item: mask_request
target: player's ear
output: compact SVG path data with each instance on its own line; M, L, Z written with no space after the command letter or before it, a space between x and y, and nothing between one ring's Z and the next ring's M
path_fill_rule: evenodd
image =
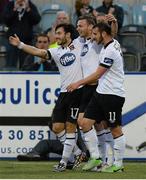
M69 32L67 32L66 35L67 38L71 38L71 33Z
M91 31L93 29L93 25L91 24L88 26Z
M105 37L106 33L104 30L102 33L102 37Z

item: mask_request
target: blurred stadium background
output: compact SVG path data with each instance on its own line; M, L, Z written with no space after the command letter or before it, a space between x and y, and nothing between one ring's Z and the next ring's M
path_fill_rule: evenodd
M146 0L129 0L128 2L125 0L114 0L114 3L120 6L124 9L124 20L123 27L121 30L121 39L119 39L121 43L123 51L125 62L125 72L134 71L134 72L141 71L145 71L146 69L146 28L145 30L146 24ZM49 26L50 28L52 24L55 20L57 11L64 10L68 12L70 16L71 21L72 20L74 13L74 8L75 0L66 0L68 1L62 0L32 0L38 8L42 18L40 23L34 29L34 33L38 32L39 31L45 31ZM5 70L4 65L5 67L6 51L5 32L6 28L2 25L0 25L0 70ZM91 0L91 5L95 8L101 5L102 0Z

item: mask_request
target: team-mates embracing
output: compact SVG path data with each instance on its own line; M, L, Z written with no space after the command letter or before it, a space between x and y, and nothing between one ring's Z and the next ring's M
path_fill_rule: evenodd
M61 77L61 92L54 108L52 117L53 125L53 130L64 145L63 152L61 160L54 170L59 172L65 170L69 159L71 156L76 157L74 167L78 167L83 159L81 151L76 144L76 139L77 117L79 126L82 128L85 143L90 153L91 158L83 168L83 170L91 170L96 167L106 163L106 147L105 142L109 139L114 149L114 164L110 167L104 168L100 171L113 172L123 170L123 165L122 163L125 145L125 140L121 126L121 119L122 107L124 103L124 96L123 81L124 77L123 68L123 60L119 44L113 37L111 26L107 23L109 20L112 26L117 23L114 17L110 15L105 15L105 21L96 24L94 18L86 16L79 19L77 23L77 29L80 35L77 39L75 29L71 24L61 24L56 27L55 32L56 39L59 47L46 50L41 50L31 46L27 45L20 41L17 35L10 37L10 43L15 46L30 54L41 57L45 60L53 58L59 69ZM110 128L112 135L108 129L108 133L104 130L105 126ZM114 141L112 141L112 136L114 137ZM95 130L95 128L97 131L97 135ZM97 84L97 79L98 81L98 87ZM103 119L105 123L103 124Z
M67 88L69 92L71 92L81 85L89 84L98 80L98 85L94 94L85 111L84 117L82 121L81 126L83 131L87 146L90 152L91 159L83 168L83 170L90 170L97 166L99 166L102 162L100 158L99 149L95 144L97 143L97 137L95 132L93 126L95 122L99 123L103 120L105 120L112 133L114 140L114 163L110 167L104 168L100 171L105 172L120 172L124 170L123 163L123 159L125 147L125 137L122 131L121 122L122 109L125 99L124 82L123 59L122 52L119 44L117 40L113 39L112 35L111 26L104 22L101 22L96 24L93 28L92 36L94 40L98 43L102 43L103 45L99 55L99 64L95 72L88 76L72 84Z
M81 64L84 78L96 71L97 68L99 64L99 56L102 46L101 42L97 43L92 39L92 30L95 24L96 24L96 20L101 21L112 24L111 25L112 33L112 35L115 35L117 31L117 25L116 20L113 15L103 15L99 16L98 15L98 19L96 19L92 16L87 15L81 16L78 20L77 25L77 29L80 35L80 38L84 39L84 42L83 47L81 53ZM102 161L102 167L107 166L107 143L110 144L112 151L113 149L113 139L112 135L105 122L101 121L103 122L97 123L95 124L93 128L94 132L96 129L96 132L98 139L97 143ZM80 106L79 111L78 123L81 129L81 124L83 119L84 113L87 106L96 89L98 83L97 81L93 81L83 87L83 92ZM101 168L101 166L100 169L98 167L98 172ZM81 130L81 134L82 134L82 130ZM82 136L83 138L84 140L84 136Z

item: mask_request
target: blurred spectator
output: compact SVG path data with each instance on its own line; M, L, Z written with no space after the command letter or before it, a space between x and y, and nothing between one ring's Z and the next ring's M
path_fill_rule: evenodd
M83 15L88 14L88 15L93 13L93 7L90 5L91 1L92 0L81 0L82 6L80 10L80 12L79 16Z
M58 11L57 14L56 21L54 25L55 27L60 24L66 23L69 24L70 22L69 14L67 12L63 11Z
M48 160L49 158L49 153L55 153L59 155L62 155L63 148L63 144L58 140L49 140L45 139L40 141L35 145L31 151L25 154L21 154L17 156L17 160L22 161L35 161Z
M17 160L22 161L34 161L49 160L49 157L50 153L54 153L60 155L62 155L63 149L63 144L58 140L52 139L54 140L49 139L46 139L39 141L32 149L31 151L25 154L20 154L17 156ZM82 151L86 155L84 161L87 161L89 157L89 153L86 147L79 131L78 130L77 143L79 147ZM74 164L74 157L70 157L69 162L67 164L67 169L72 169ZM52 122L49 122L49 126L51 126L52 126ZM51 131L52 129L52 127L51 127Z
M76 25L78 18L83 15L87 14L90 15L88 14L94 15L94 10L92 6L90 5L91 1L92 0L76 0L75 3L75 12L73 16L73 20L72 20L74 25Z
M0 24L3 24L4 20L3 19L3 11L5 7L9 1L10 0L0 0Z
M27 55L24 62L22 69L24 71L58 71L58 69L55 64L53 60L51 60L43 61L43 59L31 55ZM49 40L48 36L45 34L39 34L36 38L36 47L40 49L45 49L47 50L49 46L50 41Z
M83 4L82 4L81 0L76 0L75 3L75 14L77 17L77 18L81 16L81 9L83 8Z
M58 11L56 17L56 19L52 26L53 27L48 27L48 29L44 32L49 36L51 35L51 39L50 36L49 39L52 40L51 44L55 43L55 29L57 25L66 23L69 24L70 22L69 14L67 12L63 11ZM58 46L53 46L56 47Z
M35 5L29 0L13 0L15 1L10 1L5 8L4 11L3 16L4 14L4 21L7 26L8 26L7 37L16 34L20 37L21 40L28 44L30 44L32 43L33 35L33 26L40 22L41 17ZM18 50L19 49L15 48L8 43L8 50L7 48L8 53L6 65L8 67L15 70L17 67L17 65L19 69L21 68L24 62L25 56L26 58L26 53L23 52Z
M121 7L117 5L113 4L113 0L103 0L103 5L96 8L97 13L112 14L114 15L117 20L118 24L118 31L119 31L123 24L124 16L124 12L122 8L123 7Z
M52 30L52 28L49 28L49 30L48 28L46 32L45 30L45 34L48 36L49 40L49 48L53 48L58 47L58 43L57 45L55 34Z
M55 29L57 25L66 23L69 24L70 22L69 14L65 11L58 11L56 17L56 19L52 26L53 27L49 27L46 31L47 31L51 28L53 32L55 33Z
M29 150L31 151L25 154L20 154L17 156L17 160L22 161L33 161L48 160L49 156L49 153L55 153L61 155L63 150L63 144L58 140L45 139L40 141L31 149L33 150ZM52 121L49 121L48 124L51 131L52 131Z
M63 23L67 24L71 23L70 22L69 14L67 12L63 11L58 11L57 14L56 19L53 25L46 30L45 33L49 36L50 42L49 48L56 47L58 46L56 42L55 35L55 30L56 26L60 24L65 24ZM78 34L75 34L75 36L78 36ZM74 33L76 33L75 31Z
M137 151L140 152L145 151L146 149L146 142L145 141L143 142L138 146L136 148Z

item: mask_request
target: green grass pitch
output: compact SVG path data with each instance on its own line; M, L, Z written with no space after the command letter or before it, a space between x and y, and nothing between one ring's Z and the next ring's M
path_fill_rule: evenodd
M121 173L105 173L89 172L85 172L80 169L82 168L78 168L77 170L67 170L64 172L53 172L53 165L57 164L58 163L54 161L42 162L25 162L11 161L7 161L1 160L0 163L0 179L146 179L146 163L135 162L129 163L125 163L125 171Z

